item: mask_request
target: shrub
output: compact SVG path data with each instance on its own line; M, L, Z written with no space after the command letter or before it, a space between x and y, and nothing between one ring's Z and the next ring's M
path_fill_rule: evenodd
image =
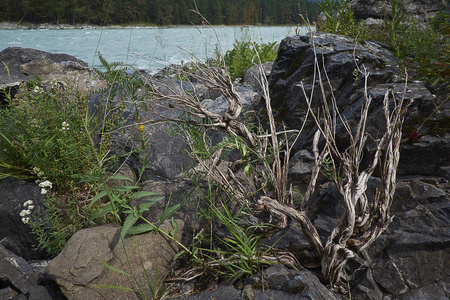
M236 41L233 45L233 49L226 52L224 59L225 64L233 80L237 78L243 78L245 71L247 70L260 60L261 64L262 63L275 60L277 53L277 49L276 42L270 43L266 43L256 44L249 41ZM258 54L259 58L255 55Z
M450 84L449 74L450 60L449 50L450 46L449 31L450 26L449 22L450 18L450 14L445 11L441 11L435 19L428 26L424 27L418 24L416 20L405 20L404 15L404 7L406 3L404 0L389 0L390 12L390 16L385 11L384 26L377 30L372 30L368 31L363 21L357 21L353 13L349 7L349 0L319 0L318 3L325 17L325 21L316 23L318 30L332 33L345 35L360 40L376 40L387 43L392 46L394 54L399 58L403 66L407 67L411 71L415 71L408 73L416 77L430 82L434 85L442 83L448 85Z
M40 181L49 180L59 191L67 191L95 167L86 137L87 133L83 126L83 120L86 115L87 101L84 95L77 91L65 89L54 83L45 89L38 81L28 84L22 84L14 98L10 99L8 105L0 114L0 172L1 177L11 176L22 177L39 177Z

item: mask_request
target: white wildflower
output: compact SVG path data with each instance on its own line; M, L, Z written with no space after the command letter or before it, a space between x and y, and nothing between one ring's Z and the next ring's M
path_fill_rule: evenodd
M30 217L22 217L22 222L25 224L29 223L30 219Z
M22 217L24 217L29 214L28 212L30 211L26 210L23 210L18 214Z
M44 91L38 86L35 86L34 90L32 91L35 93L40 93Z
M52 183L50 181L46 180L47 181L44 181L40 183L39 184L40 187L43 188L47 188L51 189L52 187Z
M64 131L69 130L69 124L65 121L63 122L62 123L62 130Z
M29 205L28 208L30 210L34 209L35 206L33 205Z
M32 206L33 202L32 200L28 200L22 205L27 206Z
M43 188L41 190L41 194L46 194L47 193L47 189Z

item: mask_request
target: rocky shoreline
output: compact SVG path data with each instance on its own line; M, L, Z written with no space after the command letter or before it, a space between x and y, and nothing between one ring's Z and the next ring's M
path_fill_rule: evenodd
M149 29L172 28L184 28L199 27L196 25L169 25L161 26L140 24L132 25L107 25L103 26L88 24L78 24L74 25L68 24L52 24L48 23L32 24L21 24L14 22L0 22L0 30L62 30L85 29ZM213 27L225 27L228 25L216 25ZM238 27L246 27L246 25L241 25Z
M103 26L87 24L78 24L74 25L66 24L51 24L47 23L37 24L21 24L13 22L0 22L0 30L62 30L85 29L124 29L122 28L129 29L150 29L161 28L161 26L139 25L127 25L123 26L119 25L109 25ZM179 26L166 26L163 28L176 27L181 27Z
M448 95L448 91L438 94L429 89L423 82L415 81L408 84L406 99L415 99L408 112L405 122L396 192L391 212L395 217L385 232L366 250L350 261L347 269L353 299L446 299L449 295L450 212L448 206L450 199L450 133L445 124L450 117L450 101L441 105ZM103 228L96 227L77 232L60 255L48 264L37 251L32 236L20 219L23 199L29 199L44 210L38 184L10 178L0 181L0 256L1 284L0 295L22 295L22 299L84 299L90 285L106 284L110 280L117 280L97 265L98 253L112 262L121 260L116 251L109 248L108 243L95 243L106 239ZM315 50L323 54L324 64L340 109L351 123L357 118L363 98L361 88L364 84L362 78L355 80L352 75L357 60L370 71L368 93L373 99L374 106L368 119L368 131L375 137L379 126L379 106L387 90L402 96L405 80L399 71L396 58L381 45L373 42L355 47L352 39L329 34L315 33ZM211 290L191 295L199 281L178 284L178 289L185 294L178 299L251 299L262 300L272 296L281 299L340 299L340 296L321 283L318 270L303 268L296 270L279 265L265 270L243 281L241 285L213 285ZM283 40L276 61L266 67L274 110L290 128L296 129L305 109L298 82L303 82L307 90L311 89L312 41L309 36L295 36ZM181 137L169 137L166 126L150 126L147 130L151 131L149 144L153 145L149 159L153 162L142 190L153 191L166 196L171 205L182 202L191 185L182 173L192 162L186 154L187 145ZM57 55L29 49L9 48L0 53L0 59L8 65L17 82L31 79L36 75L41 76L44 85L47 80L78 82L79 87L86 91L104 86L104 82L91 82L92 73L83 63L67 55ZM336 187L325 178L321 178L308 213L324 242L343 213ZM147 78L153 86L169 86L171 91L192 90L194 85L205 107L220 114L227 110L227 102L201 83L176 81L170 74L178 69L173 68ZM311 172L314 159L309 146L312 140L313 124L309 122L293 155L289 171L289 179L303 190ZM277 247L282 251L291 251L300 261L310 248L299 226L293 223L270 240L260 242L269 245L280 237ZM261 109L257 92L250 86L239 84L236 89L243 99L243 110L257 110ZM194 218L195 212L184 206L174 216L183 226L183 235L188 236L198 225ZM156 220L168 203L160 202L146 217L150 220ZM121 145L129 140L134 143L131 130L115 137L114 142ZM88 106L100 109L104 104L101 94L90 97ZM134 123L134 107L125 108L124 126ZM131 159L121 171L130 175L140 161ZM410 133L429 115L418 136L411 137ZM369 182L369 190L373 191L380 181L375 175ZM145 259L151 261L161 259L158 251ZM253 74L249 70L243 81L251 83ZM111 290L95 291L92 299ZM123 292L121 299L130 299L132 294ZM70 271L73 263L79 266L76 272ZM88 247L82 245L85 240L90 240ZM261 289L263 277L266 288ZM43 266L36 270L32 267L36 265ZM114 233L108 233L111 240Z
M100 288L115 285L137 290L136 286L144 286L144 296L152 297L147 282L166 283L168 299L189 300L292 300L424 300L444 300L450 298L450 92L446 87L406 78L399 66L399 60L381 43L370 41L360 44L347 37L317 32L310 35L288 37L281 41L276 61L263 64L273 112L282 129L302 130L290 156L287 179L302 195L307 189L316 161L312 145L318 124L308 118L307 112L316 108L321 99L335 99L335 107L351 128L359 122L362 109L370 96L371 104L367 114L366 131L367 137L363 157L370 157L385 127L383 102L402 98L411 103L404 118L399 149L400 156L395 179L396 189L388 209L392 218L380 236L366 248L352 253L345 266L345 279L351 294L339 294L326 285L322 262L316 263L313 248L298 222L290 218L271 235L264 236L259 243L259 251L272 247L280 256L278 263L235 281L220 281L214 273L202 270L204 276L178 276L191 268L181 259L173 262L178 250L175 240L184 245L191 245L194 234L207 227L195 207L200 205L200 194L191 195L192 188L206 189L207 184L196 186L187 172L194 166L194 159L188 155L189 144L182 135L171 135L168 131L170 124L161 122L139 126L142 135L136 135L136 119L149 121L178 118L180 112L170 103L160 102L157 112L144 110L129 102L127 93L106 96L111 85L121 86L119 81L109 84L90 69L86 63L67 54L54 54L37 50L11 47L0 52L0 59L9 69L0 67L0 86L14 93L21 83L40 77L43 86L56 83L63 87L75 87L85 93L89 115L102 115L111 105L124 104L119 126L124 129L111 136L111 150L120 156L120 149L138 149L144 137L148 147L130 157L121 166L116 175L132 178L143 167L142 156L152 162L146 169L139 187L143 192L154 192L164 197L142 215L149 221L156 223L168 206L180 205L172 217L178 228L174 239L167 240L152 232L123 238L133 259L126 265L122 246L118 243L119 232L116 224L107 224L76 231L59 254L54 258L38 247L38 241L20 215L26 203L32 203L39 218L46 217L45 197L36 182L9 177L0 180L0 299L27 300L142 299L135 293L125 289ZM211 74L213 68L205 68L189 73L187 79L178 75L183 66L170 66L153 75L145 72L132 72L124 74L132 82L145 78L145 84L169 98L178 94L194 93L203 108L220 116L228 113L229 101L206 81L196 80L196 75ZM327 243L346 213L342 196L335 181L322 170L305 212L323 244ZM246 71L243 82L235 81L232 88L237 94L248 125L266 125L267 108L262 100L256 66ZM43 24L26 26L10 23L0 23L1 29L77 29L124 28L120 26L60 25ZM374 208L375 198L384 182L380 173L375 172L368 178L366 195ZM224 170L234 169L242 156L231 154L220 158L220 167ZM348 149L347 126L336 126L334 133L343 149ZM103 265L99 261L119 269L137 270L135 282ZM218 223L210 232L218 239L230 238L226 226ZM155 98L144 94L142 84L136 92L142 96L142 108L155 105ZM269 211L265 215L249 214L248 224L267 223ZM243 186L249 183L242 170L231 179ZM281 259L287 253L297 260L295 268ZM219 144L223 137L219 130L213 130L210 138ZM321 90L317 73L322 74L330 85ZM375 0L355 1L377 9ZM420 10L423 1L415 1L417 5L408 7L410 11ZM162 223L161 228L166 232L173 229L173 224ZM355 70L365 70L370 74L367 79ZM320 72L315 69L316 59L320 61ZM310 106L306 105L309 96L312 100ZM132 205L140 206L137 198ZM364 5L361 11L371 11ZM155 28L141 26L127 28ZM125 184L117 179L118 186ZM297 209L298 203L290 206Z

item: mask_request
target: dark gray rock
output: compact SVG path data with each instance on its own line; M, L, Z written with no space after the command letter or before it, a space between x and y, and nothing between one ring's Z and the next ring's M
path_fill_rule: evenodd
M38 281L38 276L34 273L32 269L26 262L22 257L20 257L9 251L0 244L0 282L3 282L3 284L9 284L15 289L24 294L28 294L33 287L37 285Z
M19 295L15 295L12 299L13 300L27 300L27 297L26 296L22 294L17 294Z
M243 86L235 86L236 91L241 98L242 102L242 107L243 113L251 108L253 103L257 97L257 93L253 91L253 89L249 87ZM220 114L224 114L228 109L229 104L225 97L221 95L214 100L206 99L202 101L202 105L208 110L212 112Z
M47 257L47 252L37 248L38 243L35 236L31 232L31 228L22 222L22 218L19 214L24 208L23 204L28 200L32 200L35 207L32 211L40 218L44 218L45 214L45 208L42 201L45 196L40 194L40 189L37 183L22 180L9 177L5 178L0 181L0 244L17 255L23 257L28 260L33 259L41 259Z
M444 0L412 0L408 1L405 1L406 4L403 10L405 14L405 22L410 18L413 18L421 22L427 23L435 17L438 12L442 10L448 5L448 1ZM383 19L386 13L391 18L391 8L389 2L374 0L353 0L350 5L355 15L359 19L365 19L369 18L376 19Z
M0 291L0 299L10 299L12 294L12 289L9 287L4 287L6 288L1 288Z
M350 282L354 299L392 299L414 297L432 298L433 289L440 296L449 277L445 261L449 261L450 187L450 131L447 123L450 116L450 104L442 102L450 95L448 91L431 90L424 82L410 80L403 97L407 100L415 99L405 117L403 140L398 171L397 189L391 209L394 219L385 232L355 260L348 261L347 274L352 274ZM381 105L387 91L394 97L402 97L405 90L404 80L398 68L396 59L381 43L371 42L356 45L351 39L322 33L314 33L314 41L323 79L327 74L332 87L325 86L325 97L335 96L339 110L351 127L358 122L361 108L365 102L363 77L354 77L353 70L364 67L369 71L368 94L372 99L367 125L369 136L366 152L370 154L372 141L384 127ZM298 129L303 122L308 109L302 87L309 93L314 92L312 104L315 108L319 103L318 79L313 77L314 59L311 36L295 36L283 40L269 80L272 103L277 119L286 123L290 129ZM328 178L321 177L307 213L324 243L343 212L340 202L341 196ZM299 139L291 168L291 178L302 185L307 182L312 157L306 155L311 146L315 125L313 121L307 120L305 129ZM348 143L344 137L344 128L338 125L336 132L338 143L344 150ZM380 182L376 174L369 182L367 195L371 198ZM419 129L418 138L411 138L410 133Z
M450 284L449 282L445 283L434 283L430 284L418 289L413 290L404 294L397 298L399 300L421 300L425 299L430 300L438 300L449 299L450 295L450 289L449 291Z
M313 273L304 269L300 270L289 270L283 265L275 265L245 280L244 285L251 285L255 288L258 287L259 289L268 290L280 291L285 293L277 293L287 296L286 294L295 294L290 297L285 299L330 299L340 299L337 295L326 288ZM255 294L255 299L269 299L263 293ZM269 291L269 295L273 292Z
M331 92L335 96L339 110L350 126L356 125L359 119L361 109L365 103L363 76L354 77L353 70L366 68L369 73L368 84L368 96L372 98L372 102L367 123L368 135L367 150L372 149L372 142L385 126L382 107L382 103L387 91L393 97L405 97L406 101L414 99L405 118L404 129L404 142L401 149L401 158L398 171L399 175L430 175L448 178L450 145L448 120L450 116L450 102L443 103L448 96L449 92L433 94L422 81L410 81L406 89L397 64L397 59L386 49L376 42L368 42L356 45L352 39L329 34L314 33L314 42L320 65L324 65L321 78L325 80L325 72L328 77L332 87L325 83L325 97L331 97ZM277 119L282 120L292 129L298 129L303 124L308 108L303 88L308 98L313 91L312 103L313 107L319 106L321 94L318 79L314 77L314 58L312 46L313 37L305 36L293 36L285 39L281 42L278 55L269 78L272 105ZM307 120L305 128L295 147L297 151L311 148L315 124L312 120ZM338 145L344 148L348 145L344 126L338 125L336 132ZM419 130L418 139L410 139L410 133Z
M213 299L218 300L241 300L245 299L240 296L240 292L233 287L235 286L229 285L225 286L222 286L212 290L203 292L198 294L187 296L183 296L175 298L173 299L184 300L209 300Z
M403 278L395 264L391 260L385 259L381 259L373 268L373 277L376 282L386 291L391 294L396 295L404 293L409 289L404 282Z
M359 282L357 282L355 287L353 287L351 292L352 296L352 299L357 300L379 300L383 299L383 293L378 286L373 277L371 269L366 269L363 275L359 277Z
M290 167L288 173L291 178L296 180L304 186L307 187L310 181L309 174L311 174L313 168L315 164L315 160L313 154L309 151L305 150L301 150L296 152L290 160Z
M16 87L20 82L34 80L37 75L44 84L50 81L57 81L69 86L74 86L84 91L93 91L104 87L105 83L97 78L92 70L88 68L86 63L70 55L64 54L55 54L33 49L14 47L10 47L0 52L0 60L6 64L7 68L2 65L0 68L0 85L3 87Z
M31 300L50 300L54 299L51 295L51 294L47 288L43 286L38 285L33 287L30 290L28 299Z
M254 91L258 93L262 91L260 80L260 73L261 67L263 73L266 78L268 78L272 70L273 62L267 62L260 65L261 66L255 65L253 66L246 71L245 70L243 81L251 86Z

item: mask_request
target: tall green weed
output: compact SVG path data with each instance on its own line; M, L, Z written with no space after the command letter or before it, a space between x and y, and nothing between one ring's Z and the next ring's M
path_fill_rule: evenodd
M21 177L36 177L36 167L39 171L39 181L49 180L59 191L68 191L81 179L95 168L86 135L90 133L85 131L82 125L87 109L87 101L83 93L72 90L67 90L54 82L45 89L39 81L26 84L22 84L14 98L9 100L6 107L0 113L0 177L12 176Z
M236 41L233 45L233 49L226 52L224 59L225 64L229 72L232 79L243 78L246 70L247 70L255 64L260 63L264 63L270 61L274 61L277 55L277 49L276 42L270 43L254 43L250 41ZM259 53L258 54L260 61L259 62L257 57L255 53Z

